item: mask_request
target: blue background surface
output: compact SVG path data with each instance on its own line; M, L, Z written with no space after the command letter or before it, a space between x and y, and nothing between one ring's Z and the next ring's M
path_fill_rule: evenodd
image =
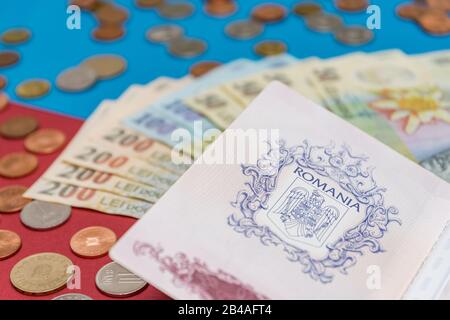
M370 2L381 7L381 30L375 30L375 40L362 47L348 47L336 42L331 34L324 34L312 32L305 27L303 20L291 14L282 22L268 25L259 37L246 41L239 41L227 37L224 32L225 26L232 21L249 17L252 9L255 5L268 2L259 0L238 0L239 10L231 16L224 18L215 18L207 15L203 10L201 0L191 1L197 8L192 16L181 20L169 20L159 17L155 10L144 10L136 8L133 0L119 0L114 2L129 9L130 16L126 24L126 35L120 40L110 43L101 43L92 39L91 33L97 24L94 17L88 13L82 13L81 30L68 30L66 26L67 12L67 0L1 0L0 21L0 33L12 27L25 27L32 30L32 39L27 43L14 47L1 45L0 50L9 49L17 50L21 55L21 61L12 67L0 68L0 73L8 78L8 85L5 90L11 99L41 108L82 118L86 118L103 99L115 99L131 84L144 84L159 76L181 77L187 74L190 66L197 61L212 60L226 62L239 58L260 59L253 53L253 46L258 42L265 39L278 39L286 42L290 53L300 58L315 56L326 58L360 50L369 52L398 47L407 53L419 53L450 48L450 38L431 36L422 31L415 23L401 19L395 13L396 6L407 0L379 0ZM76 65L89 56L103 53L117 53L128 59L128 67L125 73L115 79L98 82L91 90L80 93L66 93L59 90L54 86L57 75L65 69ZM175 23L184 27L187 36L204 39L208 44L208 50L202 55L192 59L175 58L169 54L164 46L150 43L145 38L145 32L149 27L165 23ZM17 84L29 78L46 78L54 85L49 94L39 99L24 100L16 96L14 92ZM336 9L331 0L315 1L322 4L326 11L336 13L342 16L346 24L365 25L368 15L364 13L344 13ZM291 9L299 0L273 1L282 4Z

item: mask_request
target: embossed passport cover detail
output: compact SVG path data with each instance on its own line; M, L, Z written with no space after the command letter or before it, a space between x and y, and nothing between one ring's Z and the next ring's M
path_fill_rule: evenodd
M450 217L450 186L445 182L361 131L279 83L275 82L268 86L144 217L129 230L110 253L113 259L172 297L182 299L398 299L403 297ZM278 133L278 140L262 141L254 160L245 163L209 164L207 160L220 153L226 140L245 130L268 130Z

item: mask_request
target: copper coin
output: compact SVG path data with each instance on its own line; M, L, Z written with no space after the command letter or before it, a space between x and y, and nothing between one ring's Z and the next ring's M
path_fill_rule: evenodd
M70 241L70 246L74 253L80 256L92 258L102 256L108 253L109 249L113 246L117 239L115 233L111 230L107 228L98 226L91 226L93 227L88 227L78 231L78 232L73 235Z
M0 53L0 67L5 67L10 66L17 63L19 61L20 57L20 56L17 52L13 51L3 51L1 52Z
M71 0L70 3L79 7L84 10L91 11L95 9L98 4L98 1L96 0Z
M4 89L7 83L7 81L6 77L0 75L0 90Z
M32 99L41 97L47 94L50 90L51 86L50 82L44 79L29 79L31 80L26 80L20 83L16 88L16 95L22 98L27 99Z
M278 41L267 40L265 41L259 42L259 43L255 45L254 50L257 54L264 57L267 56L271 56L281 54L287 51L287 47L285 43Z
M103 24L119 25L124 23L128 18L128 11L122 8L109 3L102 4L95 12L95 15L99 21Z
M135 3L137 7L142 8L153 8L163 3L163 0L136 0Z
M295 5L293 9L293 11L296 15L301 16L306 16L319 13L323 10L322 9L320 5L316 3L312 3L306 2L308 3L300 3Z
M199 77L205 74L221 65L221 63L213 61L204 61L194 64L190 69L190 74L195 77Z
M1 230L0 228L0 260L4 260L12 256L20 249L21 245L21 240L20 236L16 233L12 231L6 230Z
M402 4L397 7L396 11L399 16L405 19L409 19L416 20L423 14L427 11L427 8L423 6L411 3L412 4L407 3L409 4Z
M37 157L31 154L24 152L15 152L4 155L0 159L0 176L8 178L19 178L28 175L36 169L38 165L38 161Z
M9 99L7 94L2 92L0 92L0 111L1 111L6 108L7 104L8 106Z
M7 213L16 212L24 208L31 200L23 197L23 194L26 192L27 188L23 186L17 185L12 185L0 189L0 212Z
M442 11L430 11L432 12L427 12L422 15L418 18L418 21L424 30L429 33L436 35L446 35L450 33L450 20L446 13Z
M28 116L17 116L8 119L0 124L0 135L6 138L15 139L24 137L32 132L37 129L38 125L37 121L34 117Z
M13 45L20 44L25 42L28 41L31 36L31 32L27 29L23 28L14 28L16 29L11 29L6 31L1 35L1 39L3 43Z
M356 12L365 10L368 6L369 5L368 0L336 0L336 7L340 9L341 10L351 12Z
M61 148L64 144L66 140L65 134L61 131L57 129L48 128L44 128L36 131L27 136L24 142L25 147L28 151L39 154L50 154Z
M283 6L275 4L264 4L256 7L252 12L252 17L256 20L266 23L273 22L277 22L283 19L286 15L286 10Z
M430 7L434 9L436 9L446 11L450 11L450 1L448 0L425 0L425 3Z
M237 7L236 2L232 0L216 0L214 1L207 1L204 7L206 13L213 16L224 17L232 14L236 11Z
M100 25L99 27L94 30L92 34L95 39L101 41L112 41L121 38L124 34L124 30L122 26L120 25Z

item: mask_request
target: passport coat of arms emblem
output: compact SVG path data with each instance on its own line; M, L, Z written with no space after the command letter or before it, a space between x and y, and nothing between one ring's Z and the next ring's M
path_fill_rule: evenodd
M261 157L255 165L241 165L243 175L250 177L244 188L237 193L236 200L231 203L238 211L228 216L228 225L248 238L257 237L263 245L281 247L286 254L288 260L301 265L302 271L313 279L325 283L331 282L337 271L343 274L348 274L347 269L356 264L358 257L368 253L380 253L384 251L381 241L391 223L401 224L396 207L384 204L386 188L378 186L373 176L374 167L368 165L369 160L367 156L353 154L347 144L337 148L333 142L326 146L313 145L306 140L301 145L289 147L282 141L270 146L268 152ZM354 225L349 225L350 220Z

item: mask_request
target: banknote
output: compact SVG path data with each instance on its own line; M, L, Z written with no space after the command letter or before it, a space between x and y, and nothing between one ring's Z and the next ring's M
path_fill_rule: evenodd
M172 147L176 147L181 150L186 149L197 157L205 148L199 149L199 146L207 146L209 142L214 140L218 132L210 129L216 128L213 124L218 125L219 129L224 129L223 123L217 117L210 121L205 121L203 116L197 118L202 113L196 112L190 116L178 117L171 116L162 110L175 112L187 115L186 110L191 110L200 111L190 107L184 103L183 99L205 90L207 88L229 80L267 68L276 68L297 60L289 55L285 55L275 58L265 59L257 63L253 63L246 60L237 60L215 70L189 85L183 89L167 98L157 102L132 116L125 119L125 125L142 132L148 136L155 137ZM185 146L172 136L175 131L183 127L195 140Z
M450 219L450 185L359 129L280 83L275 81L266 88L185 173L171 189L119 241L110 252L112 259L176 299L401 299L420 271L424 262ZM246 147L236 148L256 155L256 159L223 164L211 164L206 161L222 150L223 144L240 132L254 132L278 130L280 138L267 144L267 139L256 140L253 149Z
M142 201L98 190L50 180L41 177L38 181L33 184L25 193L24 197L45 201L54 202L77 207L90 209L110 214L127 216L135 218L141 218L146 211L153 205L146 201Z
M162 196L162 192L158 188L147 185L123 178L113 174L71 164L61 161L53 164L52 167L47 170L43 177L48 180L54 181L86 188L100 190L131 198L142 200L149 202L154 203Z
M53 164L48 169L41 178L47 181L84 188L96 191L104 197L118 197L128 199L132 203L141 200L151 203L156 202L165 191L177 178L183 171L180 166L171 166L172 169L178 169L178 172L163 169L165 164L171 163L171 153L169 148L139 134L133 134L130 129L125 129L122 134L112 124L121 122L117 119L136 108L134 104L128 105L106 100L102 102L85 122L71 142ZM147 85L137 88L132 88L122 99L122 103L132 102L137 92L145 97L165 92L165 88L177 81L167 78L160 78ZM79 204L84 206L108 213L114 213L114 210L105 206L97 205L93 208L91 202L87 203L73 202L73 205ZM133 155L145 153L154 163L158 161L158 165L149 165L144 161ZM55 197L54 202L61 201L57 193L46 193L46 199L50 201L51 196ZM83 150L94 151L88 147L94 148L95 152L87 157ZM139 176L140 181L144 181L144 184L129 178ZM130 166L122 167L123 162L131 162ZM65 158L70 161L72 155L75 155L71 165ZM40 179L35 183L41 186ZM126 168L135 173L126 172ZM87 144L88 149L82 149ZM101 146L98 151L96 145ZM164 174L164 178L159 177Z

